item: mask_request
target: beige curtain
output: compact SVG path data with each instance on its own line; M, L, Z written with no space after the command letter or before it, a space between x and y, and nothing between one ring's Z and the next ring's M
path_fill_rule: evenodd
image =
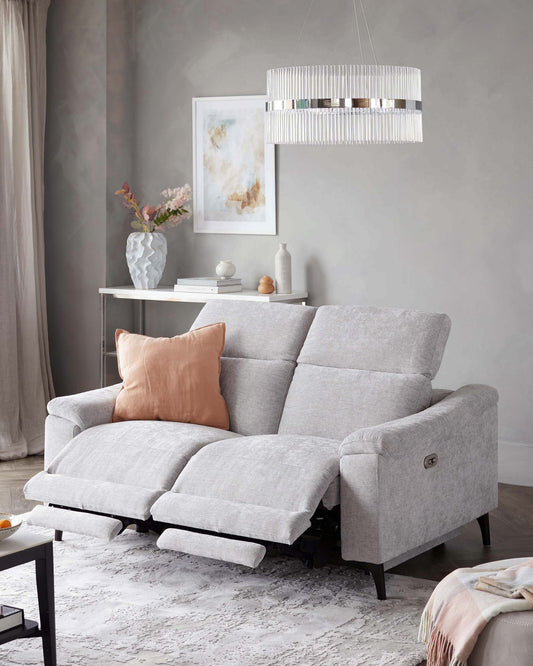
M46 405L53 393L48 347L45 289L43 213L44 190L43 171L46 85L46 17L50 0L0 0L0 461L42 452L43 448Z

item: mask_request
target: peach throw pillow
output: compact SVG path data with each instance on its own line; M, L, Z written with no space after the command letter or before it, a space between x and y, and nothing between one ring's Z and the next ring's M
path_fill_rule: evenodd
M191 423L225 429L229 429L229 418L226 404L220 390L221 355L224 348L225 336L225 323L216 323L170 338L152 338L119 329L115 332L119 373L123 380L123 386L117 397L112 422L130 420L160 420Z

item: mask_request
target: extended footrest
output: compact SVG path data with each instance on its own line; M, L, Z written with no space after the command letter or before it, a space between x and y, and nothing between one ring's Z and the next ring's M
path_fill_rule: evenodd
M153 518L157 521L209 531L280 543L291 544L310 526L311 510L291 511L285 509L210 497L206 497L177 492L167 492L156 501L151 510Z
M110 541L117 536L124 526L120 520L105 516L47 506L38 505L33 509L26 520L27 524L32 525L49 528L56 530L76 533L99 538Z
M255 569L265 556L266 548L261 544L222 537L173 528L169 528L162 533L157 542L158 548L177 551L193 555L244 565Z

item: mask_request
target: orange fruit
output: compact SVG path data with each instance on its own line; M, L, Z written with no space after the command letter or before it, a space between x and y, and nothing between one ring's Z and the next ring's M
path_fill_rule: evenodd
M2 519L4 520L0 520L0 529L8 528L12 526L11 522L7 519Z

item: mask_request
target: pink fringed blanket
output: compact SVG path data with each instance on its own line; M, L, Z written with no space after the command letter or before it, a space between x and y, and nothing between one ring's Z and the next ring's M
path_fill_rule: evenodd
M465 666L479 636L491 618L501 613L516 611L533 610L533 558L521 564L505 569L491 569L489 564L482 568L467 568L459 569L450 574L436 587L423 612L419 632L419 640L426 643L428 647L427 666Z

